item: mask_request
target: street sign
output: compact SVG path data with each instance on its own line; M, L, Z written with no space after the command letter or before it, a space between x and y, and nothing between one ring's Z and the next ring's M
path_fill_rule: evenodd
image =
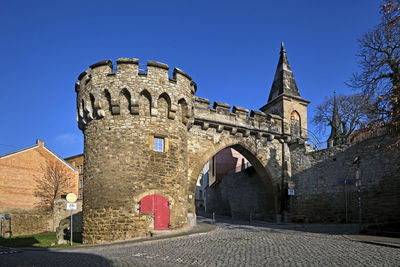
M293 189L288 189L288 195L295 195L295 190Z
M72 203L76 202L77 198L77 196L73 193L69 193L68 195L67 193L66 200L71 203Z
M76 210L77 208L77 203L67 203L66 209L69 210Z
M295 183L292 181L291 180L288 184L288 188L290 189L294 189L295 187Z

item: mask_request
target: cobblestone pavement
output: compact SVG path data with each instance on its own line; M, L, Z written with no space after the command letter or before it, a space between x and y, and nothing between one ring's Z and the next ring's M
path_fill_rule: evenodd
M162 240L139 243L129 243L74 249L66 249L54 251L24 251L20 253L0 255L0 266L7 266L400 266L400 249L350 241L341 235L304 232L266 227L220 223L215 231Z

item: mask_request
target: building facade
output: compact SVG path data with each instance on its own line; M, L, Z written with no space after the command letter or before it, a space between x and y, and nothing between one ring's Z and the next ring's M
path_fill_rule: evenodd
M15 208L26 208L31 209L39 206L41 199L35 193L37 190L37 180L45 174L48 164L55 163L59 165L67 174L66 178L71 180L71 186L62 190L59 194L59 198L62 194L73 193L78 194L78 172L69 164L45 146L44 141L38 140L36 144L32 146L6 154L0 156L0 207Z
M78 196L77 194L78 199L82 199L83 197L84 176L83 169L84 171L84 158L83 154L80 154L73 156L63 159L67 162L79 172L78 192Z

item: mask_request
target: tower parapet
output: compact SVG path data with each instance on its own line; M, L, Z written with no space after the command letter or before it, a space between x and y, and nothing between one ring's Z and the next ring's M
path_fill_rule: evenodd
M194 123L196 125L201 125L203 129L207 130L209 127L214 128L219 132L226 130L231 131L231 134L241 133L245 137L252 135L264 136L270 138L273 136L281 136L282 132L281 128L282 124L282 119L277 115L266 114L260 111L251 110L250 115L248 109L234 105L232 109L228 104L215 101L210 109L210 100L195 96Z
M152 61L147 61L147 71L143 72L139 71L139 60L135 58L120 58L116 60L117 65L115 73L111 60L104 60L91 65L90 68L79 75L75 88L77 95L77 104L78 124L80 129L84 130L90 121L104 118L107 115L140 115L140 104L144 105L149 104L149 116L158 116L158 105L157 101L161 95L168 101L168 118L172 120L176 118L176 112L180 113L181 121L187 121L192 107L193 97L197 89L197 85L187 73L175 67L171 78L168 74L169 66L163 63ZM145 96L149 103L141 103L140 96Z

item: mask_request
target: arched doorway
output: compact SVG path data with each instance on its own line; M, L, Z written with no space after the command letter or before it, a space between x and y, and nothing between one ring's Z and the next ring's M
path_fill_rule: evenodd
M140 213L150 213L154 214L154 230L168 230L170 221L170 213L169 204L168 200L164 197L160 195L148 195L142 198L139 203L140 207Z

